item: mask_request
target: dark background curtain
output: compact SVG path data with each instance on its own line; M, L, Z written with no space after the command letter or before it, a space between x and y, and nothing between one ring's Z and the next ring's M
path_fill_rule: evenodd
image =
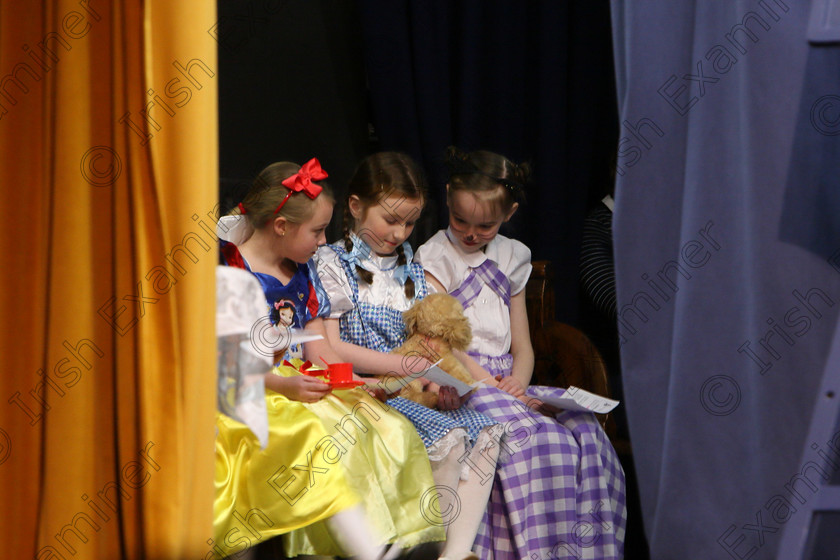
M356 3L345 0L306 1L302 0L218 0L219 23L210 32L219 42L220 201L223 213L240 201L260 170L275 161L293 161L301 164L316 156L330 175L328 181L342 201L346 185L357 163L371 151L363 44ZM340 213L331 225L330 241L340 234Z
M557 310L560 321L578 322L578 262L582 226L587 207L609 189L611 152L616 140L616 113L608 4L604 2L566 2L408 1L366 0L360 2L373 120L382 148L406 151L419 160L429 172L432 199L417 235L421 242L446 224L442 159L446 146L455 145L465 150L488 149L533 164L534 174L526 204L502 232L528 244L535 259L551 260L557 272Z
M425 167L430 181L430 201L411 241L417 246L446 224L441 161L446 146L453 144L465 149L491 149L519 161L529 161L535 169L526 204L503 233L520 239L531 248L535 259L551 260L556 270L558 319L575 324L578 320L578 257L582 225L587 208L609 191L611 154L617 134L608 2L524 2L343 0L251 2L219 1L220 24L213 31L219 38L221 195L223 211L233 206L262 167L280 159L302 162L316 155L331 175L330 181L343 201L347 181L359 159L377 149L406 151ZM331 240L340 234L340 224L334 220Z
M826 368L827 353L836 328L840 297L838 256L840 213L840 57L837 45L810 45L805 37L810 3L782 1L682 2L667 5L612 0L621 130L614 232L621 355L627 407L646 528L653 558L775 558L785 527L825 496L819 491L826 478L838 478L837 453L827 438L811 439L807 432L816 400L837 397L817 393L824 374L837 378L836 364ZM810 558L838 558L836 544ZM836 537L840 531L835 515L827 533ZM832 435L839 436L835 418L826 417Z

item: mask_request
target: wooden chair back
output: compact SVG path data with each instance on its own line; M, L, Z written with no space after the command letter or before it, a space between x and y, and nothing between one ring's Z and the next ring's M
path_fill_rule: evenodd
M584 333L573 326L555 321L555 298L553 282L554 274L549 261L534 261L532 274L526 287L526 302L530 332L535 354L535 365L532 384L553 386L566 388L572 385L606 397L610 395L605 363L599 351ZM603 424L610 426L614 423L608 420L607 415L600 418Z

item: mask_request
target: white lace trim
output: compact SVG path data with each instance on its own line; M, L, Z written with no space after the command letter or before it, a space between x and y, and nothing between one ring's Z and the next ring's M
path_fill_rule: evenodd
M440 461L447 457L453 448L458 447L468 447L468 436L466 431L461 428L456 428L451 430L443 437L436 442L427 449L428 456L430 461Z
M504 424L496 424L484 428L480 431L475 444L469 452L469 461L463 461L460 476L461 480L468 481L469 473L472 469L471 464L481 466L476 468L491 468L487 460L487 450L500 445L500 441L504 434ZM496 468L496 464L492 464L493 472Z

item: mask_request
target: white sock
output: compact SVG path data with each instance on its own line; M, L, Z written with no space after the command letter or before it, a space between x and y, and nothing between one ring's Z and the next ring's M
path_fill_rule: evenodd
M377 540L370 531L365 514L361 506L357 505L339 512L328 519L327 523L332 535L341 547L349 554L363 560L379 560L385 548L376 544Z

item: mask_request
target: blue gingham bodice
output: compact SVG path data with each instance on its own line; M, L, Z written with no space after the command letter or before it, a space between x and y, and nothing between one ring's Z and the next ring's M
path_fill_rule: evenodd
M358 281L354 267L351 263L339 258L352 292L351 298L354 308L343 314L339 319L341 339L346 342L382 352L389 352L403 343L406 335L402 312L387 306L360 301ZM418 263L411 262L405 265L409 276L413 281L415 288L415 300L424 299L428 293L428 287L422 267ZM341 256L347 252L340 243L327 246Z

